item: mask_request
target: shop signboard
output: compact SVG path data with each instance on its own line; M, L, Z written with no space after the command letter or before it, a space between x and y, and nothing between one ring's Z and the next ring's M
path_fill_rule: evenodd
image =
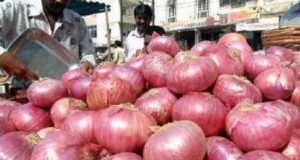
M264 18L260 19L256 22L254 22L240 23L236 24L236 31L260 31L267 30L278 29L279 27L279 19L278 17L275 17L271 18Z
M209 17L205 18L191 19L190 20L180 21L171 23L167 23L163 24L164 27L166 31L172 31L181 30L192 29L204 27L212 26L216 25L217 22L215 21L214 17Z
M257 15L257 11L253 9L247 9L249 10L245 10L234 12L229 13L228 18L228 23L234 24L235 23L241 22L253 19L256 19L258 14Z

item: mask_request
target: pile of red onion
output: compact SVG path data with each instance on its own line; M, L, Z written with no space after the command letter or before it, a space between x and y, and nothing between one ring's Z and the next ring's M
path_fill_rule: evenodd
M19 103L19 95L6 99L0 97L0 159L11 160L89 160L93 159L116 160L277 160L300 159L300 53L280 46L271 46L265 50L253 51L244 36L238 33L227 33L216 42L206 40L195 44L190 51L180 51L178 43L171 37L153 35L147 49L148 53L137 52L137 56L124 64L116 64L109 62L102 63L95 67L91 75L80 69L66 71L59 80L48 78L33 82L27 90L27 97L30 103Z

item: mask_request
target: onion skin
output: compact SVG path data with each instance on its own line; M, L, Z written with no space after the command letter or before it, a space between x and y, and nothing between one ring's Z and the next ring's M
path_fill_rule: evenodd
M110 74L128 82L131 86L132 87L134 92L131 94L135 94L136 97L140 96L143 92L145 88L145 81L141 73L137 70L133 68L125 66L118 66L113 69Z
M49 114L43 110L37 107L31 103L27 103L19 107L12 112L11 116L12 122L18 131L27 131L32 132L37 131L43 128L50 127L52 126Z
M203 54L203 56L211 58L216 64L218 68L219 74L226 74L237 75L241 76L244 75L244 71L243 64L241 60L240 56L237 52L233 50L229 50L229 49L223 46L219 45L213 45L204 49L202 56Z
M165 75L170 68L173 61L173 58L167 54L163 52L151 52L153 53L149 54L145 57L143 66L141 71L143 76L150 86L155 87L164 87L166 86L166 82Z
M282 108L277 106L282 104L275 101L276 102L269 102L253 104L246 104L242 103L238 105L233 109L229 113L227 117L226 126L227 132L230 137L235 144L242 150L246 152L256 150L276 150L280 149L289 142L289 139L293 131L295 123L293 115L290 114L290 111Z
M134 92L129 82L123 80L119 78L113 76L109 76L109 77L102 78L92 82L88 89L87 96L87 103L90 109L95 110L101 110L106 108L112 105L124 103L132 103L134 102L136 97L135 98Z
M236 50L239 54L241 58L241 60L244 64L248 58L253 56L253 51L252 49L246 41L230 41L232 42L227 42L223 45L231 49Z
M150 53L157 51L164 52L168 54L173 57L176 56L176 55L180 50L179 44L173 39L169 37L165 36L158 36L151 40L147 47L147 49L149 52Z
M294 55L292 51L292 50L279 46L273 46L271 47L266 50L266 54L270 54L278 56L283 61L287 64L291 64L294 60Z
M290 98L294 92L296 80L293 73L291 69L287 68L273 68L266 70L258 75L255 79L254 82L255 86L259 88L265 98L269 100L286 99Z
M149 90L136 100L135 104L139 109L141 111L152 116L156 121L159 125L165 124L165 123L170 121L172 117L171 118L171 113L173 106L177 99L168 89L164 87L165 88L154 88Z
M122 104L117 106L111 106L99 114L94 126L95 136L99 144L103 144L103 147L114 153L129 152L134 152L141 151L146 142L149 138L151 134L151 126L155 126L156 124L155 120L150 116L141 112L134 106L130 104ZM96 123L100 121L102 123Z
M94 122L96 119L98 112L92 111L76 111L78 112L74 112L70 115L67 118L62 125L61 128L62 131L66 131L72 133L76 139L82 140L83 142L88 143L96 142L94 134Z
M227 139L223 137L218 136L215 136L207 138L207 160L238 160L239 157L243 155L242 151L233 143Z
M31 160L50 160L48 159L55 160L70 160L68 159L76 160L95 159L97 155L101 148L97 145L91 144L81 144L79 140L75 138L74 137L73 135L67 132L56 132L52 134L51 134L44 139L42 139L40 143L35 147L32 153Z
M82 110L87 110L88 108L87 104L81 100L69 97L65 97L67 98L63 98L55 102L51 109L50 113L51 117L53 123L56 128L60 128L62 124L65 120L72 112Z
M241 77L230 75L220 75L213 89L213 94L227 106L231 108L232 108L237 104L247 99L251 101L252 102L257 103L262 102L262 95L259 89L250 82L250 81L243 77Z
M3 100L1 101L0 102L0 118L4 118L6 120L11 121L11 118L10 117L12 112L17 108L23 104L13 101Z
M142 160L144 159L140 156L134 153L126 152L122 152L124 153L115 154L115 155L103 158L102 160Z
M59 99L67 96L68 94L68 92L65 86L61 81L53 79L43 79L43 80L32 83L29 87L27 91L27 96L30 102L35 105L42 108L49 108Z
M246 38L241 34L237 33L227 33L221 37L218 42L218 44L223 45L226 43L232 42L235 41L243 41L247 42Z
M92 77L92 81L96 81L97 79L107 77L113 68L117 66L116 64L112 63L103 63L99 65L93 70Z
M245 73L250 80L254 80L256 77L258 75L264 71L271 68L278 66L280 66L280 62L281 63L279 58L275 56L268 54L261 54L263 55L258 54L260 55L255 55L247 59L247 60L244 64Z
M42 129L37 132L38 136L42 139L46 138L47 136L52 134L53 133L61 132L59 131L61 130L53 127L46 127L48 128L44 128Z
M147 142L144 148L143 155L144 160L156 160L160 159L165 160L198 160L203 159L205 154L206 148L206 141L204 133L201 128L194 123L189 121L179 121L177 122L171 123L164 126L153 135L150 138Z
M133 68L139 71L140 72L141 72L144 61L144 59L146 55L147 54L139 54L138 57L133 58L127 62L126 61L125 66L128 66Z
M300 127L300 107L297 106L289 102L281 100L277 100L270 103L273 105L279 107L285 111L289 112L292 116L294 120L295 128L295 129L299 129Z
M289 159L285 156L277 152L269 151L258 150L254 151L247 153L239 158L239 160L287 160Z
M265 51L266 50L256 50L258 51L254 51L253 54L256 55L262 55L266 54Z
M176 93L187 94L185 93L195 92L199 92L204 90L210 87L216 80L219 74L218 73L218 69L216 65L215 65L213 61L206 57L200 57L193 55L189 53L182 53L184 54L179 54L175 57L175 61L169 71L167 71L166 78L167 85L170 90Z
M0 118L0 137L5 134L11 132L12 132L16 130L13 124L9 121L3 118Z
M300 136L295 134L291 137L291 138L289 143L285 149L283 150L282 154L286 156L291 160L299 160L300 158Z
M87 90L91 82L91 77L89 76L87 76L85 77L73 80L70 83L70 87L69 92L70 96L75 98L80 99L84 101L86 101Z
M291 100L292 103L298 106L300 106L300 81L296 81L295 88L292 95Z
M0 159L3 160L30 160L31 155L35 146L40 140L40 139L37 134L32 134L25 132L12 132L4 135L0 137Z
M172 113L172 117L174 121L187 120L194 122L200 127L202 128L206 136L212 135L216 135L223 131L225 128L225 124L227 113L229 112L229 108L228 108L219 100L210 94L208 93L194 93L192 94L184 95L184 96L177 100L173 107Z
M61 80L68 89L69 87L69 82L75 79L86 77L87 75L83 70L78 68L79 69L70 70L66 72L61 76Z
M209 46L216 44L215 42L206 40L204 41L202 41L194 45L191 49L191 54L200 55L198 56L202 55L204 49Z

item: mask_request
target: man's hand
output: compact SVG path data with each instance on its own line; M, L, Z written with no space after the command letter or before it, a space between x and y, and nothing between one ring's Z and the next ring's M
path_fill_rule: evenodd
M13 75L18 79L23 80L37 80L38 78L38 76L31 71L17 58L12 54L8 52L6 52L1 55L0 56L0 67L8 73L8 74Z
M89 74L92 74L93 69L94 69L93 65L86 61L82 62L81 61L80 67L83 71Z

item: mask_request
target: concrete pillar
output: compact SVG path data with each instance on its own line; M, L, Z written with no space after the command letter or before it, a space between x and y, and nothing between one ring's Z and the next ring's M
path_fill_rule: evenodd
M201 33L199 29L195 29L195 44L196 44L201 41L201 36L200 38L201 34Z

